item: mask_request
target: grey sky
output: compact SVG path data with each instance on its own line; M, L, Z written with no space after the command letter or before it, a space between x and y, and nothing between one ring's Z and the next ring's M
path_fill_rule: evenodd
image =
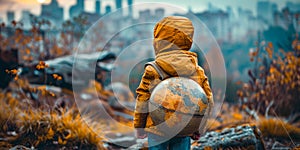
M231 6L234 10L239 7L252 10L255 14L256 8L256 4L258 0L175 0L177 1L171 0L134 0L134 3L138 3L151 2L168 4L176 6L186 10L190 7L195 12L200 12L206 9L209 2L213 4L213 5L222 9L226 9L227 6ZM6 20L6 11L11 10L16 12L16 19L20 19L21 10L26 9L30 10L33 14L40 15L41 4L36 0L0 0L0 17L4 20ZM65 18L68 18L68 11L70 6L75 4L76 0L58 0L59 4L64 7L65 14ZM296 2L300 3L299 0L269 0L269 1L277 3L279 9L285 6L286 1ZM95 0L86 0L85 5L86 5L85 9L87 11L94 12L94 4ZM114 0L102 0L102 13L104 13L104 7L107 5L111 5L113 9L115 8L114 4ZM145 3L144 7L140 7L136 10L134 10L136 15L139 10L149 8L154 8L164 6L162 5L152 5L150 6ZM166 12L171 13L178 11L178 10L169 8ZM123 0L123 6L127 6L127 0ZM45 0L45 3L49 3L51 0Z

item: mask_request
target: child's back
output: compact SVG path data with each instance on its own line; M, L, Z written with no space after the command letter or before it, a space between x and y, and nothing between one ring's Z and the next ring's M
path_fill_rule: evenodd
M192 79L198 83L204 90L210 103L213 104L212 97L212 93L206 76L203 69L197 64L197 54L189 51L191 47L193 41L193 37L194 29L191 21L184 17L170 16L172 17L167 17L157 23L154 29L154 39L153 44L155 51L156 58L155 59L156 64L169 76L174 77L186 77ZM157 71L150 65L145 67L145 71L140 84L137 90L137 99L135 112L134 117L134 127L139 128L138 136L142 137L144 135L142 133L143 129L151 135L151 137L157 135L163 135L159 132L151 119L148 114L148 101L150 97L150 93L158 83L162 82Z

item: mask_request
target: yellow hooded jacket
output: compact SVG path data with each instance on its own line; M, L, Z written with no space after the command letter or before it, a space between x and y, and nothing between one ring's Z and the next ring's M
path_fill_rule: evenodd
M191 21L184 17L175 16L171 16L163 19L157 23L154 29L154 39L153 44L155 51L156 56L155 61L161 68L166 73L171 76L181 76L190 78L197 82L204 90L208 98L211 107L213 105L212 94L209 84L208 79L203 70L198 64L197 58L197 54L189 51L191 47L193 41L193 37L194 29ZM147 65L145 69L144 73L139 86L136 91L137 95L136 101L136 105L134 115L134 128L145 128L145 131L160 135L162 134L157 130L148 114L148 101L150 97L150 93L161 80L159 79L159 75L155 69L151 65Z

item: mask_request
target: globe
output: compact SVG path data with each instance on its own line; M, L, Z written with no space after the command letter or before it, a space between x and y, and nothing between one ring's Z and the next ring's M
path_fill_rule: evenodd
M200 128L200 124L204 116L208 106L208 100L206 95L204 91L200 85L196 82L194 80L182 77L173 77L162 81L155 87L151 94L149 101L149 114L153 123L157 128L159 130L164 133L173 132L172 129L176 129L180 135L189 135L196 131Z

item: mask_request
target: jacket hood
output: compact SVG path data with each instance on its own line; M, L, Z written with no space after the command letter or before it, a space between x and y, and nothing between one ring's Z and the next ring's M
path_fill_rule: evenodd
M197 55L194 53L189 51L192 45L193 40L194 28L191 21L187 17L173 16L169 16L171 17L166 17L156 24L154 31L154 38L153 45L155 50L156 58L156 63L167 73L172 76L187 76L191 75L195 72L198 65L197 62Z
M154 29L154 43L155 54L157 54L164 51L168 51L176 49L184 50L188 51L191 47L193 40L194 28L191 21L188 18L179 16L169 16L171 17L166 17L156 24L155 28Z

